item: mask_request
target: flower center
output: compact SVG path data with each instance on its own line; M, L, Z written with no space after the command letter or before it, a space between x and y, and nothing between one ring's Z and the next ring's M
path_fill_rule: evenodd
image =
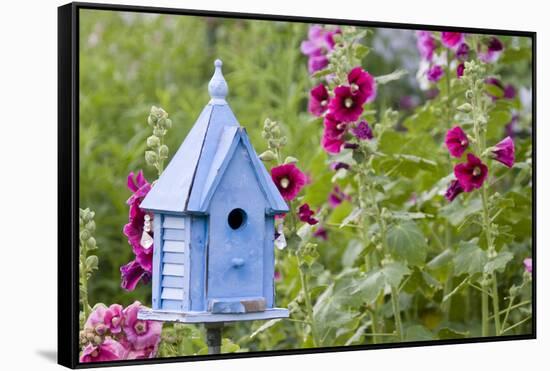
M344 104L346 108L350 108L353 104L353 100L350 98L346 98L344 102Z
M288 178L287 179L286 177L281 179L280 183L283 189L285 189L289 186L290 182Z
M120 317L116 316L114 317L113 317L111 321L112 325L116 327L120 322Z
M352 83L350 87L350 88L352 92L356 92L359 88L357 84L353 83Z
M135 324L134 328L137 334L139 335L143 334L146 330L146 326L144 322L140 321L139 321Z
M322 100L320 103L321 106L326 106L328 102L326 101L328 100Z
M468 141L465 139L460 142L461 146L465 147L466 145L467 147Z
M481 170L479 166L478 168L477 165L473 170L473 175L475 176L479 176L481 174Z
M100 354L97 352L99 351L95 350L91 353L91 357L95 358L96 357Z
M105 326L102 324L98 324L95 328L95 332L99 335L103 335L105 332Z

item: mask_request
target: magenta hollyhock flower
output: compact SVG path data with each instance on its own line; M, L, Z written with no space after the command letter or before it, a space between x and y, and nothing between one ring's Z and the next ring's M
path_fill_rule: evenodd
M281 281L282 277L282 276L279 270L275 270L274 275L274 280L278 282Z
M313 55L309 57L308 62L308 69L310 73L311 74L312 74L317 71L323 70L324 69L328 66L329 62L329 60L327 56L323 55Z
M106 309L104 317L104 322L107 327L111 333L116 334L120 333L122 331L123 313L123 307L118 304L113 304Z
M80 357L80 363L101 362L112 361L124 359L126 351L124 347L118 342L110 338L106 338L100 345L94 345L90 343L84 348Z
M493 36L488 39L486 39L478 45L478 58L482 61L486 63L492 63L496 61L500 56L504 48L502 42L497 38Z
M329 195L328 200L329 206L333 208L335 208L341 204L344 200L350 201L351 197L343 192L338 186L335 186Z
M317 228L317 229L313 234L313 236L320 239L325 241L328 240L328 233L326 229L321 226Z
M315 116L320 116L327 110L330 97L326 88L323 84L319 84L319 85L310 90L310 98L309 102L308 107L309 112Z
M468 147L469 143L468 138L466 134L461 127L455 126L446 133L445 143L452 157L460 158Z
M442 77L444 73L444 71L442 67L438 65L433 65L426 73L427 79L431 82L435 82L439 81Z
M436 48L436 42L431 32L427 31L416 31L417 43L416 45L421 57L426 60L431 61L433 57L434 52Z
M323 136L322 134L321 143L322 147L329 153L335 154L340 152L342 147L344 143L343 137L346 131L347 125L344 123L336 119L334 115L330 112L325 115L323 126L324 124Z
M352 94L362 96L362 103L370 103L375 99L377 90L376 89L376 81L369 73L365 71L360 67L354 67L348 74L348 81L351 88Z
M486 165L476 156L470 153L467 156L467 162L455 165L454 169L454 173L461 186L465 192L471 192L472 190L480 188L487 177L488 173L488 169Z
M300 221L307 223L311 225L314 225L318 223L317 219L313 217L314 213L310 208L310 206L306 203L302 205L301 205L298 210L298 214Z
M339 86L334 89L335 96L330 100L329 107L330 111L338 121L345 122L352 122L357 120L363 112L364 97L362 95L354 94L350 86Z
M294 199L307 182L307 176L302 172L293 163L276 166L272 168L271 173L272 179L281 194L285 200L289 201Z
M351 130L352 134L357 138L361 140L369 140L373 139L373 134L372 130L369 125L365 120L362 120L362 121L358 123L356 127Z
M532 258L525 258L523 262L525 270L529 273L532 273Z
M463 62L464 61L468 59L469 53L470 48L469 48L468 44L464 43L461 43L457 49L455 53L455 55L458 60Z
M442 44L448 48L452 48L453 49L459 46L464 40L464 34L459 32L442 32L441 34L441 38Z
M139 350L145 349L149 347L156 347L161 340L162 322L154 321L141 320L137 317L139 309L142 307L140 302L136 301L134 303L124 309L124 319L123 328L127 338L127 341L132 345L134 349Z
M510 168L513 167L515 159L515 148L513 139L509 136L508 136L494 146L491 152L492 158Z
M460 63L457 67L456 72L457 78L461 78L462 77L464 73L465 67L464 63Z
M321 145L326 152L331 154L335 154L340 153L342 147L344 143L344 141L340 138L335 138L324 135L323 135L321 139Z
M450 202L452 202L460 193L464 192L464 190L461 186L459 181L456 179L451 182L450 187L446 190L445 194L445 198Z
M144 283L148 283L151 277L151 273L143 269L140 263L134 260L120 267L121 277L121 287L128 291L133 291L140 280Z

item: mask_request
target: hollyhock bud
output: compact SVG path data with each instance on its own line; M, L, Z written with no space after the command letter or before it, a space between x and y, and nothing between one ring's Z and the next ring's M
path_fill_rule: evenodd
M363 121L359 122L356 127L351 130L352 134L357 138L361 140L369 140L373 139L373 134L372 130L367 122L363 120Z
M455 179L451 183L449 187L445 193L445 198L450 202L452 202L460 193L464 192L464 190L461 186L459 181Z
M301 205L298 210L298 215L300 220L311 225L314 225L318 223L317 219L313 217L314 213L310 208L310 207L307 203L302 205Z
M492 148L491 153L492 158L510 168L513 167L515 159L515 148L513 139L509 136L504 139L498 143Z
M431 82L435 82L439 81L442 77L444 73L444 71L442 67L438 65L433 65L426 73L427 79Z

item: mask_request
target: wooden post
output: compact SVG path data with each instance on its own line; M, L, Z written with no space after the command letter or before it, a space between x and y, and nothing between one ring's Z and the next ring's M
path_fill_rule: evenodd
M222 331L223 327L223 322L216 322L212 323L205 323L206 333L206 337L208 349L208 354L221 354Z

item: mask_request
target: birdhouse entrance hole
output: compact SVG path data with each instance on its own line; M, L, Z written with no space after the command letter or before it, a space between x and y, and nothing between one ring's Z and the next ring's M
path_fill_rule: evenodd
M245 222L246 220L246 215L245 211L240 208L236 208L231 211L228 215L228 223L231 228L235 230L239 229Z

